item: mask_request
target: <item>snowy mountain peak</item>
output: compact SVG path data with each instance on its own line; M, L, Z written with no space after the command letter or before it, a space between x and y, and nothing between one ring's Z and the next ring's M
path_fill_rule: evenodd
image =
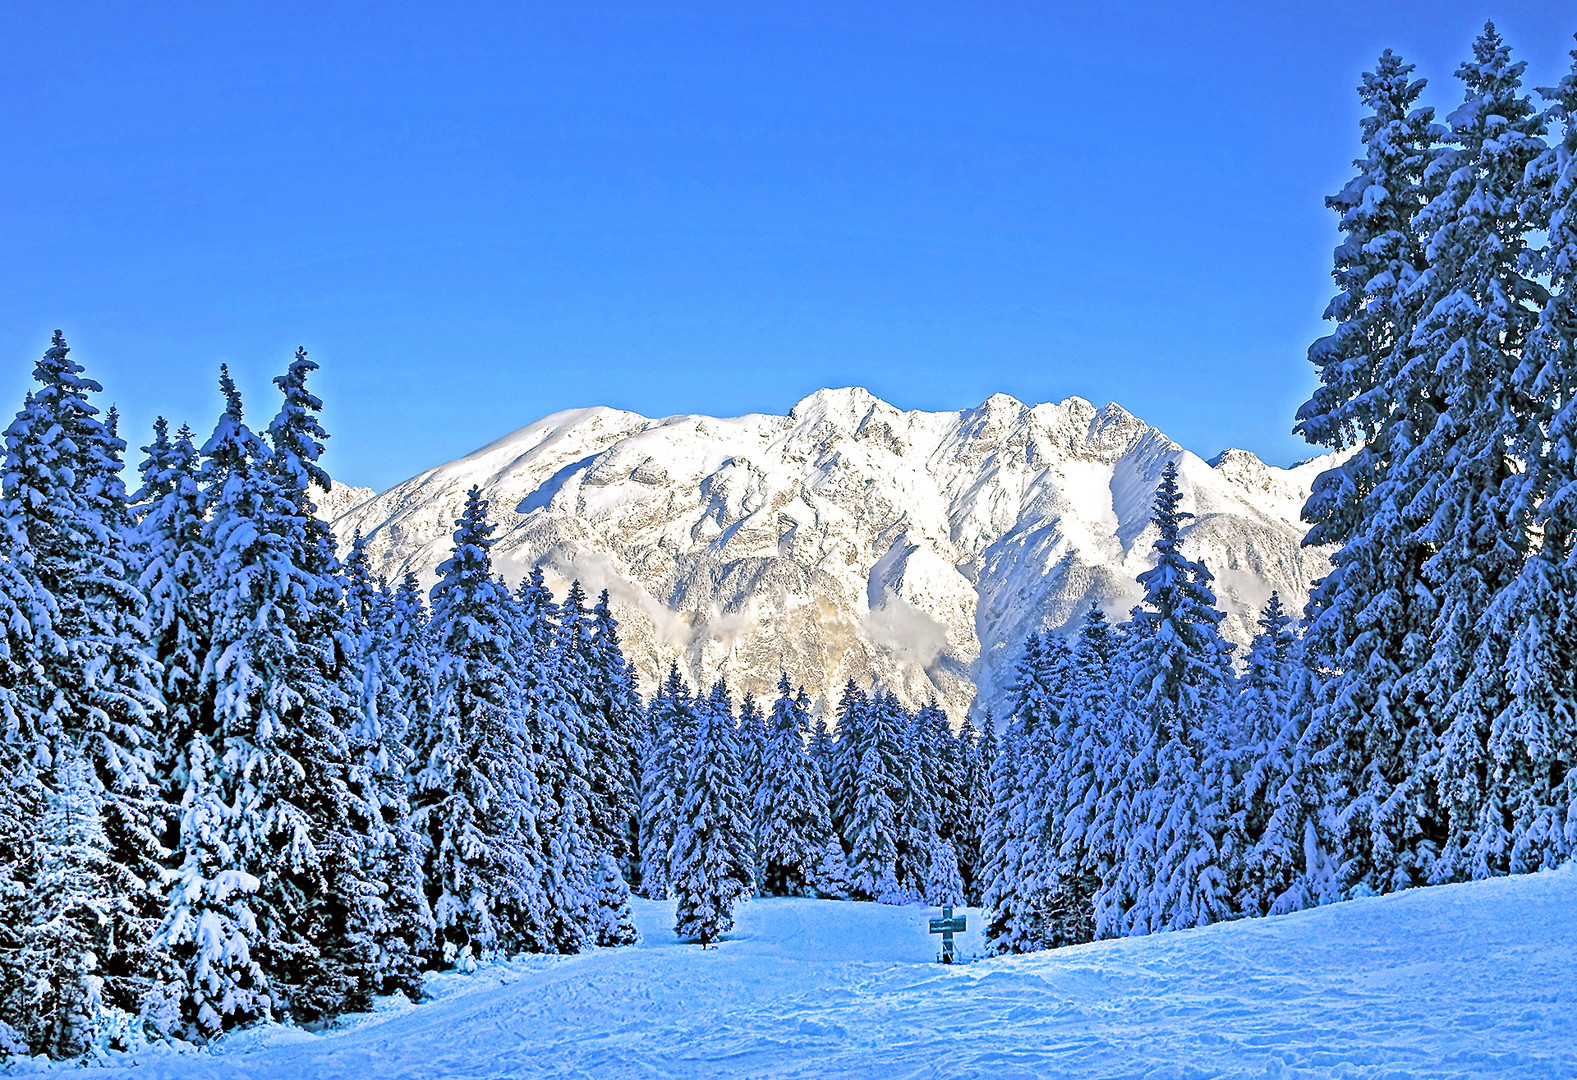
M1299 510L1327 457L1286 471L1235 449L1208 463L1120 407L1073 398L1030 406L1002 393L960 412L904 411L858 387L819 389L784 415L646 417L603 407L558 412L372 498L356 498L335 517L342 539L361 529L377 568L392 578L411 568L429 580L444 557L467 488L478 484L492 505L499 568L512 582L539 564L559 589L577 576L591 593L608 588L647 691L672 658L700 685L725 674L736 689L769 693L779 668L831 701L847 678L881 681L911 705L936 696L959 715L976 697L1001 698L1025 634L1065 626L1093 600L1121 619L1137 598L1136 575L1149 566L1150 506L1162 468L1178 460L1190 522L1185 543L1215 573L1229 637L1246 642L1258 607L1274 587L1295 604L1325 568L1324 553L1302 549Z

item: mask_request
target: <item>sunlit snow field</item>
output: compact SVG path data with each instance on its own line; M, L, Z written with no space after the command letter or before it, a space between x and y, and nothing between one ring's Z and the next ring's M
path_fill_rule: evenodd
M800 900L760 900L743 905L731 939L708 951L673 940L671 904L635 901L642 945L569 958L535 958L432 980L433 1001L359 1017L324 1035L274 1027L239 1033L211 1052L147 1051L109 1069L108 1076L265 1078L332 1077L1090 1077L1337 1076L1342 1077L1577 1076L1577 867L1561 872L1409 892L1278 918L945 967L933 963L939 939L925 933L930 909ZM963 950L979 952L978 916L972 910Z

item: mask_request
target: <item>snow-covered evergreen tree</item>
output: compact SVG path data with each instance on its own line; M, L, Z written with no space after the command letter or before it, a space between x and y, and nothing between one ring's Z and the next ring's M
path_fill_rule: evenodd
M1295 684L1295 637L1291 629L1291 618L1274 591L1258 619L1258 632L1249 647L1224 730L1229 733L1219 748L1217 781L1223 793L1223 829L1220 857L1236 913L1254 916L1265 915L1290 884L1286 877L1291 868L1280 859L1286 847L1274 837L1265 843L1280 791L1292 769L1281 737L1291 721L1292 696Z
M48 785L54 762L75 757L87 763L109 853L104 880L109 949L96 955L104 1001L135 1013L158 964L152 944L159 913L157 895L147 884L157 878L159 811L154 783L153 727L159 712L158 667L147 644L146 602L132 579L127 502L121 475L125 445L91 400L102 390L69 355L69 348L59 331L32 373L36 385L6 431L4 471L0 481L0 511L17 534L10 567L50 611L51 633L34 639L33 682L17 689L29 698L34 747L45 752L37 777Z
M963 878L960 873L958 857L952 842L935 837L927 861L927 876L922 894L925 903L932 906L961 905L965 902Z
M766 735L758 784L754 793L758 885L763 896L808 896L817 894L816 879L833 836L819 771L806 750L808 719L801 698L796 696L785 674L780 676L777 699L766 722Z
M208 649L207 585L212 558L203 541L206 502L199 482L199 458L189 429L183 426L172 440L162 416L155 423L153 440L143 449L146 456L139 470L142 482L131 503L136 522L131 541L137 583L147 598L148 635L159 666L163 715L157 723L155 746L160 755L158 775L164 799L173 806L179 803L189 783L180 752L208 723L201 691L202 665Z
M594 907L597 920L595 930L594 943L599 946L612 947L638 943L640 935L634 923L630 907L630 892L619 863L610 853L603 852L599 859L596 876L596 895Z
M825 765L830 816L835 830L846 842L849 834L848 822L854 802L860 755L863 751L863 733L866 721L865 712L869 703L866 693L859 688L851 677L846 683L836 710L836 737Z
M978 904L983 887L983 846L990 810L990 774L982 755L981 738L967 712L961 723L957 741L959 797L964 804L955 846L967 902ZM989 709L983 718L991 724Z
M54 761L51 743L34 689L45 682L45 657L61 648L52 641L52 604L48 595L35 589L29 575L20 571L32 560L23 535L12 518L0 517L0 1059L31 1054L44 1038L43 1025L53 1020L36 1009L37 978L21 960L25 929L33 923L41 874L43 823L49 793L42 774Z
M1329 574L1317 583L1309 601L1308 661L1322 676L1306 736L1344 791L1340 812L1346 878L1380 890L1418 880L1432 857L1422 850L1432 811L1427 793L1418 788L1431 739L1432 710L1414 685L1437 609L1434 595L1417 587L1428 551L1417 534L1422 522L1412 505L1424 477L1403 467L1437 423L1441 401L1431 369L1411 343L1424 301L1419 283L1428 266L1418 217L1429 193L1425 182L1443 133L1433 122L1433 109L1416 106L1425 82L1412 78L1413 67L1388 51L1362 80L1360 96L1369 113L1361 123L1365 154L1352 181L1327 204L1340 213L1344 242L1336 248L1334 276L1340 290L1325 313L1337 326L1309 349L1323 386L1300 410L1297 430L1310 441L1335 449L1360 447L1343 467L1320 476L1303 514L1312 526L1305 543L1338 545Z
M749 848L750 826L745 797L740 787L740 757L733 716L714 699L700 710L694 738L689 751L682 806L677 830L671 887L677 901L675 932L683 940L709 945L732 927L735 905L754 891L755 883Z
M896 753L898 786L892 793L895 810L895 875L902 890L914 897L923 897L931 877L930 860L939 842L936 782L936 748L932 745L929 715L923 711L914 715L905 713L893 698L891 712L897 742ZM885 695L879 709L888 701Z
M592 795L586 753L588 724L580 704L589 697L584 659L589 649L587 620L565 609L544 653L530 652L521 665L519 715L531 742L540 793L538 831L543 841L543 894L551 952L574 953L594 945L603 917L597 910L600 894L597 882L603 850L593 822ZM571 598L579 608L580 595L572 588Z
M592 628L587 643L587 700L582 704L589 724L588 760L592 790L593 824L604 848L616 858L628 882L637 879L639 867L636 857L639 824L638 741L641 722L641 703L635 687L634 675L623 653L617 622L611 611L608 591L603 590L591 615Z
M1159 531L1153 547L1157 565L1138 577L1145 596L1133 613L1133 626L1124 659L1130 709L1138 726L1137 751L1122 782L1128 814L1117 843L1122 858L1095 897L1096 930L1100 935L1137 934L1209 924L1231 915L1230 898L1219 860L1222 798L1209 767L1220 746L1219 730L1230 684L1229 648L1218 633L1222 613L1216 608L1208 570L1182 554L1180 530L1184 519L1175 463L1168 463L1157 490L1152 521Z
M683 804L689 753L698 723L697 709L675 663L649 707L649 739L643 755L640 833L641 885L644 895L650 899L669 899L676 848L675 843Z
M403 769L380 781L363 771L381 759L383 731L361 707L363 657L357 635L347 630L342 581L334 534L317 513L316 498L333 486L320 461L327 435L319 420L323 403L306 386L317 365L299 348L285 372L273 380L283 399L267 430L269 450L265 465L278 500L270 524L279 533L281 562L294 570L292 582L282 576L273 583L296 590L260 612L273 627L272 641L265 637L267 623L255 626L247 642L262 676L260 717L273 724L280 748L299 776L293 797L309 825L316 864L307 856L287 874L272 866L259 875L278 923L270 926L271 966L292 1016L309 1021L367 1007L384 978L382 963L392 950L404 952L407 944L375 898L401 886L368 875L385 869L375 851L390 839L380 804L394 790Z
M825 710L816 719L807 751L820 774L825 789L830 783L831 766L835 751L835 743Z
M1053 896L1051 874L1054 853L1047 830L1048 809L1057 798L1052 737L1059 723L1059 682L1064 673L1067 648L1061 640L1046 634L1031 634L1015 674L1015 700L1003 751L998 757L992 777L992 816L986 839L987 886L982 900L987 909L985 932L994 950L1020 952L1050 947Z
M848 852L849 882L854 897L892 904L909 902L913 895L898 876L899 801L904 783L900 705L890 691L875 694L860 708L851 711L849 731L840 731L840 776L852 775L846 795L849 801L842 836Z
M428 844L425 880L439 941L434 959L465 965L489 953L548 948L550 943L540 935L545 922L543 843L537 827L540 799L532 750L517 715L518 679L510 649L515 640L509 593L491 571L492 526L487 520L487 503L473 487L457 525L452 556L439 569L439 579L432 592L431 635L436 654L434 710L412 734L416 760L411 808Z
M1511 843L1501 791L1491 783L1489 728L1510 703L1504 676L1506 641L1484 635L1484 614L1519 573L1533 534L1533 507L1521 498L1523 469L1510 452L1541 410L1516 376L1547 292L1528 276L1530 207L1523 181L1527 168L1544 152L1544 119L1520 85L1524 64L1516 61L1492 24L1474 42L1474 56L1456 72L1466 88L1465 102L1448 117L1453 145L1436 163L1441 189L1418 216L1428 240L1428 268L1416 287L1427 305L1411 339L1422 363L1431 369L1439 417L1399 471L1416 493L1411 505L1427 519L1419 534L1429 551L1420 580L1441 602L1432 627L1430 654L1418 675L1417 690L1431 707L1440 742L1426 768L1440 803L1444 842L1427 871L1427 881L1440 882L1504 872Z
M118 874L104 830L100 788L90 766L78 756L65 756L55 765L38 837L39 867L32 894L32 910L17 929L19 940L15 961L33 985L20 987L8 1010L8 1023L24 1032L31 1051L57 1058L76 1057L94 1050L111 1028L98 959L113 952L114 908L120 902L112 883Z
M404 992L412 1001L420 996L422 958L430 951L433 926L423 883L423 840L413 823L409 797L409 774L414 758L409 745L412 726L406 675L400 662L410 628L400 600L382 583L373 581L363 539L358 534L344 563L344 605L341 649L346 662L341 673L354 716L347 732L355 785L372 814L367 844L363 847L363 877L374 886L350 915L353 932L359 935L369 969L365 976L378 993Z
M1103 800L1114 780L1107 771L1113 760L1112 744L1117 733L1112 666L1117 647L1103 611L1093 606L1085 615L1069 661L1067 686L1050 741L1049 789L1043 806L1044 820L1029 823L1043 846L1040 875L1048 892L1046 942L1054 946L1091 940L1094 933L1094 896L1102 880L1111 870L1114 860L1107 843L1112 823L1101 819Z
M1514 874L1559 865L1577 849L1577 836L1571 828L1577 788L1573 747L1577 747L1577 538L1577 66L1555 88L1545 91L1560 136L1529 168L1525 185L1530 223L1547 231L1548 242L1537 263L1549 287L1550 298L1541 310L1516 375L1521 398L1535 406L1532 419L1513 442L1511 451L1527 468L1509 481L1521 487L1514 496L1521 507L1536 507L1534 549L1513 585L1494 600L1487 621L1490 639L1505 643L1504 686L1505 708L1491 720L1487 739L1491 781L1505 816L1502 827L1485 830L1504 869ZM1476 677L1495 677L1492 663L1475 662Z

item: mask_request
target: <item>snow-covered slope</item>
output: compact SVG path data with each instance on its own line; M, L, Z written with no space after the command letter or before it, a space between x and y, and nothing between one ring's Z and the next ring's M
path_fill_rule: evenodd
M671 932L673 904L636 901L643 944L571 958L537 958L434 981L438 1002L351 1019L347 1030L321 1035L276 1028L234 1035L210 1055L149 1051L107 1074L146 1078L453 1078L476 1077L720 1078L1379 1077L1577 1077L1577 939L1570 922L1577 905L1577 867L1551 873L1417 890L1285 916L946 967L931 963L938 945L924 930L934 910L806 900L755 900L739 908L739 930L713 950L676 944Z
M368 538L376 568L393 578L413 569L429 580L444 557L468 487L481 485L499 525L495 555L512 582L540 562L557 588L578 576L591 593L609 588L647 689L674 658L695 684L726 675L736 690L770 691L781 669L832 700L847 677L890 684L912 705L936 694L955 716L970 706L978 683L990 699L1004 690L1022 640L1033 629L1065 626L1093 600L1121 619L1136 598L1135 576L1148 566L1150 503L1163 466L1178 459L1189 512L1187 548L1215 573L1231 639L1247 641L1255 610L1276 587L1295 608L1326 564L1324 552L1302 550L1299 509L1328 457L1286 471L1235 449L1208 464L1114 404L1099 409L1078 398L1030 407L1001 394L965 412L903 412L858 388L818 391L784 416L647 418L602 407L557 413L343 511L334 523L343 541L359 528Z

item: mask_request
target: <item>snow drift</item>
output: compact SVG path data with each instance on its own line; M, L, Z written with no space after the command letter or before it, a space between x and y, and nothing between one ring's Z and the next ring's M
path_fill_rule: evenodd
M1569 923L1577 904L1577 867L1561 871L1408 891L1284 916L946 967L932 963L938 941L925 933L929 909L804 900L757 900L740 906L738 928L715 949L679 945L671 932L673 904L636 901L642 945L563 958L538 957L432 981L439 1001L349 1019L344 1029L320 1035L278 1027L237 1033L209 1053L145 1052L100 1075L183 1078L666 1077L1328 1077L1563 1077L1577 1075L1577 942ZM964 950L979 950L978 917L971 911Z

